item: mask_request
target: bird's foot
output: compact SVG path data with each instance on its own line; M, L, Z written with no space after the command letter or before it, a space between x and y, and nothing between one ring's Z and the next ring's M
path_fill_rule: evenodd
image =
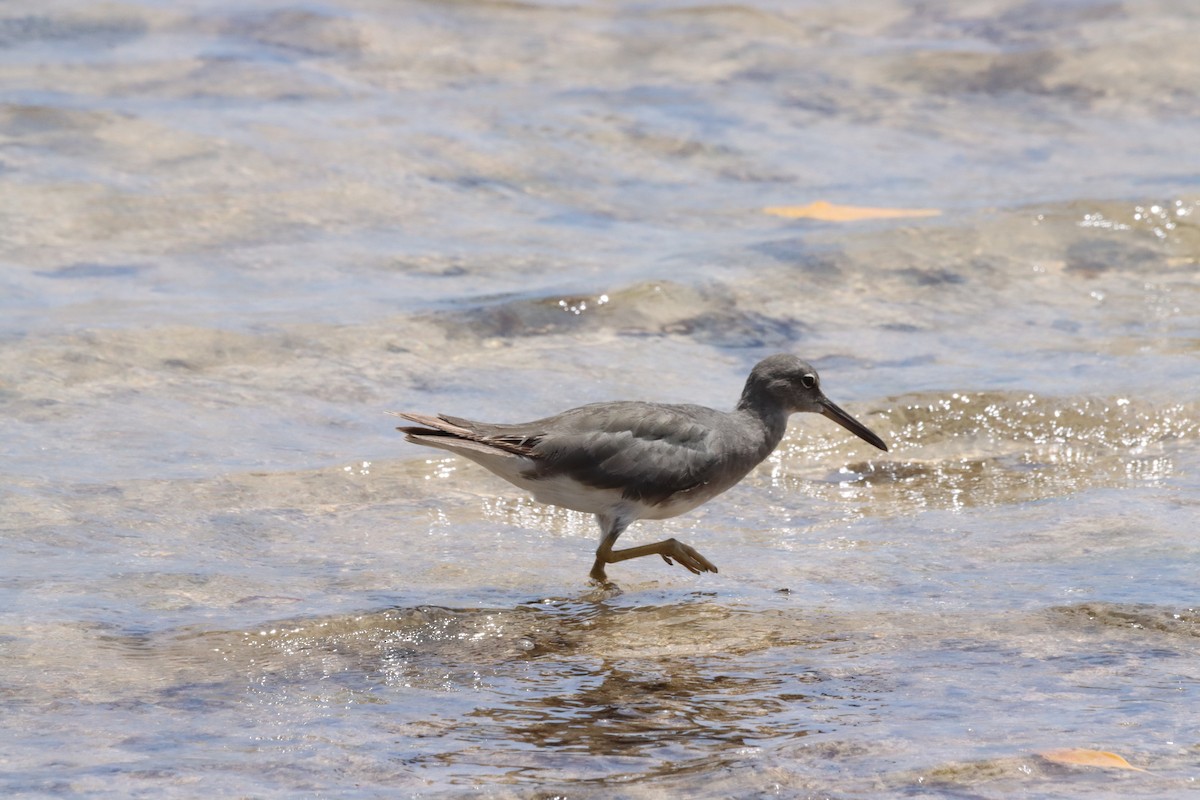
M603 546L598 550L596 559L589 575L592 581L602 585L609 585L605 570L605 565L657 553L670 565L676 562L697 576L703 572L718 572L717 567L693 548L672 538L655 543L614 551Z
M610 580L600 581L593 580L589 580L590 588L585 596L589 602L601 602L622 595L623 591L618 584Z
M673 564L672 558L695 575L704 572L718 573L717 567L709 561L695 549L672 538L661 543L663 549L659 553L667 564Z
M599 558L597 558L589 574L589 579L594 583L602 587L614 586L607 577L605 567L605 563Z

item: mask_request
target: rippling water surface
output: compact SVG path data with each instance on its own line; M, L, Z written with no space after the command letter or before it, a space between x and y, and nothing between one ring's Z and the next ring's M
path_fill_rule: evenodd
M815 3L197 2L58 2L0 6L0 698L0 787L6 796L503 797L1177 797L1200 791L1200 612L1197 608L1200 405L1199 16L1186 4L1146 2ZM883 455L821 419L795 419L783 446L736 489L687 516L633 526L622 542L679 536L722 569L700 578L648 558L612 567L619 590L587 585L596 524L583 515L537 505L474 465L404 444L386 410L439 411L502 422L616 397L731 406L751 364L778 350L800 353L820 367L827 392L890 442ZM832 223L765 212L818 202L939 214ZM1145 771L1069 765L1039 755L1068 747L1113 752Z

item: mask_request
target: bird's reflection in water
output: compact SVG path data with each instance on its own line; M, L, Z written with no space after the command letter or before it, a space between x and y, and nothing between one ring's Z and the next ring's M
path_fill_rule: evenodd
M633 662L600 662L590 674L575 676L575 689L561 693L538 696L499 707L478 709L475 714L500 723L515 740L542 747L603 756L629 756L668 755L681 743L692 749L707 745L717 750L752 747L783 736L799 737L811 733L811 728L792 719L788 709L809 699L799 681L784 691L783 680L721 674L721 663L698 663L681 657L646 665ZM801 676L809 685L821 682L816 675Z

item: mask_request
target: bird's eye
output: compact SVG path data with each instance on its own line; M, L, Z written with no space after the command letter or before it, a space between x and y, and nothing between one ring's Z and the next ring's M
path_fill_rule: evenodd
M811 389L815 387L817 383L817 379L815 375L808 372L801 377L801 385L807 389Z

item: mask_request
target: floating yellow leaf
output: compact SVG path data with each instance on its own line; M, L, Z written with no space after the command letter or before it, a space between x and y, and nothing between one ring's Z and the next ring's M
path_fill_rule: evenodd
M1077 748L1065 748L1039 752L1041 757L1054 763L1082 766L1088 766L1125 769L1145 772L1148 771L1131 765L1122 756L1109 752Z
M764 208L764 212L771 215L792 219L803 218L837 222L848 222L864 220L939 216L941 212L936 209L911 209L847 206L833 204L826 201L818 201L804 206L781 206Z

